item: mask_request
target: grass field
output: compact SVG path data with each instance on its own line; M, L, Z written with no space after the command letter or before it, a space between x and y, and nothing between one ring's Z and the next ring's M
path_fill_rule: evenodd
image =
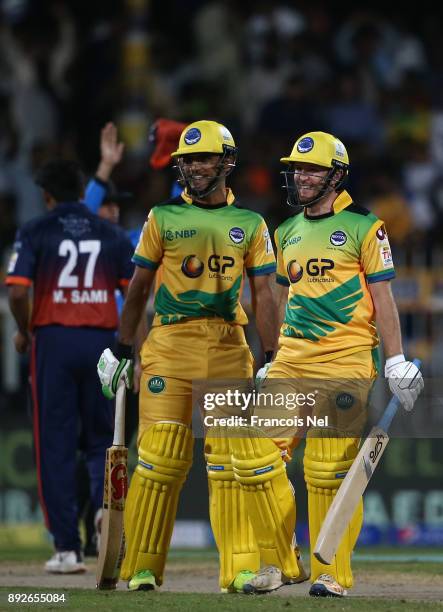
M42 565L52 552L49 547L31 548L3 548L0 553L0 610L10 610L14 608L22 610L48 609L131 611L145 609L156 611L193 611L228 612L236 610L253 611L300 609L307 612L317 610L391 610L443 610L443 563L437 562L439 552L434 549L361 549L354 563L356 587L347 599L313 599L306 596L308 584L287 586L272 594L260 596L219 595L217 584L217 556L215 551L171 551L167 567L165 584L161 591L146 593L128 593L123 583L117 592L97 592L94 588L95 560L88 560L88 573L81 576L50 576L43 572ZM65 604L20 604L8 603L7 596L11 593L50 593L65 594ZM383 558L392 558L397 560L386 562Z

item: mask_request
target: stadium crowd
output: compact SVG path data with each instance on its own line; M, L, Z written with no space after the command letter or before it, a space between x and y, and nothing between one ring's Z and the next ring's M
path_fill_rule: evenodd
M241 155L232 186L244 205L264 214L272 230L286 216L280 187L280 155L300 133L318 129L333 133L347 143L352 168L350 189L357 201L385 220L393 246L403 251L420 246L431 251L443 227L443 44L435 15L415 9L402 14L375 7L346 9L320 2L246 1L242 2L194 0L185 3L171 0L165 13L158 2L117 0L105 3L78 3L71 0L52 1L4 0L0 3L0 209L2 217L0 240L2 250L12 243L16 227L42 211L41 197L31 177L44 159L59 155L78 159L87 173L92 174L98 159L99 130L109 120L114 120L126 145L125 159L114 176L119 185L135 194L133 203L122 210L123 223L130 228L142 222L151 206L168 195L172 171L152 172L147 164L147 135L150 124L160 116L187 122L203 117L220 121L236 133Z

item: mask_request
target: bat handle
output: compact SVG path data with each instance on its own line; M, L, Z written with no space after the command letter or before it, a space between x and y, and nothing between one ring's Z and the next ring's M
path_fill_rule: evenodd
M118 386L116 395L115 404L115 418L114 431L113 446L125 446L125 401L126 389L125 385L123 381L121 381Z
M391 399L382 416L377 426L384 431L387 432L393 420L400 405L400 401L397 396L394 395ZM421 364L421 360L417 359L414 359L413 362L416 367L420 368Z

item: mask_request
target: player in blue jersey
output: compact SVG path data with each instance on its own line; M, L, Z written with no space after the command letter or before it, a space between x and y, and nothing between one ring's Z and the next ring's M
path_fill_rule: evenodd
M75 473L79 430L82 434L94 510L101 509L102 502L105 450L112 443L113 421L113 407L103 396L95 375L95 364L104 347L113 342L118 319L114 294L117 286L126 287L132 275L132 245L121 228L94 215L80 201L84 187L82 173L75 162L55 161L42 166L35 181L42 189L49 213L31 220L19 230L9 264L6 283L9 287L9 304L18 328L14 341L17 352L24 353L31 348L31 372L34 418L34 432L39 494L46 524L53 537L56 554L44 565L47 571L53 573L75 573L85 571L80 550L80 537L78 528ZM33 289L32 312L29 307L29 293L32 285Z

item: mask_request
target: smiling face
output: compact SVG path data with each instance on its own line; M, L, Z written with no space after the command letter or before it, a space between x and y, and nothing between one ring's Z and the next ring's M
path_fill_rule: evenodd
M293 164L292 168L294 184L299 196L300 203L308 202L316 198L324 186L326 177L329 173L329 169L323 167L318 165L307 163L298 162Z
M221 155L206 153L198 153L194 154L184 155L178 160L178 163L184 178L193 191L204 192L209 186L212 180L218 176Z

